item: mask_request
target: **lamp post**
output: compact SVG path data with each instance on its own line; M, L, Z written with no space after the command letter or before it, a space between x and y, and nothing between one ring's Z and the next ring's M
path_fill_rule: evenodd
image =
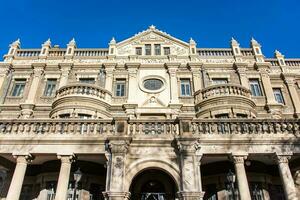
M230 169L229 172L228 172L226 177L229 184L229 188L230 187L233 198L233 200L236 200L235 193L235 189L234 185L236 177L236 176Z
M82 176L82 171L81 173L80 168L78 168L77 171L74 172L74 176L75 184L74 191L73 200L76 200L76 193L78 185L78 182L81 180Z

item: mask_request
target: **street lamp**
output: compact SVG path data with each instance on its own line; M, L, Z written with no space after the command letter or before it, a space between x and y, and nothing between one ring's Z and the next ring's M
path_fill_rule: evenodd
M237 199L235 197L235 189L234 185L236 177L236 176L230 169L229 172L228 172L226 177L229 184L229 188L230 187L233 198L233 200Z
M78 182L81 180L82 176L82 171L81 173L80 168L78 168L77 171L74 172L74 176L75 184L74 191L73 200L76 200L76 193L78 185Z

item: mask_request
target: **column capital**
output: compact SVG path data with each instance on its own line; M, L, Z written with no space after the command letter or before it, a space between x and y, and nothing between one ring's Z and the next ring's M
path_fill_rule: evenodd
M287 163L287 165L290 159L291 159L291 155L273 155L273 160L278 164L283 163Z
M76 159L76 155L72 154L65 154L67 155L62 154L58 154L57 157L57 158L61 160L62 163L71 163L75 161Z
M187 65L191 70L195 69L196 70L200 70L202 67L203 63L197 62L188 62Z
M167 62L169 63L165 63L165 67L168 69L176 69L177 70L181 64L182 63L174 62Z
M229 158L234 164L244 164L244 162L247 158L247 155L230 155Z
M179 139L176 139L176 147L179 153L187 155L187 154L192 155L196 155L200 162L203 155L199 153L200 148L201 150L201 145L198 140L196 141L183 141Z
M130 141L126 140L111 140L110 142L109 140L108 147L109 149L112 154L126 154L128 151L130 145Z
M113 70L117 65L117 63L111 62L107 63L103 63L103 67L104 66L106 70L111 69Z
M31 154L15 154L14 152L13 157L16 159L17 163L22 163L26 164L31 163L34 159L35 157Z
M70 69L73 65L73 63L69 62L65 62L67 63L60 63L58 64L61 70L70 70Z
M126 68L128 69L133 68L134 69L138 69L141 65L141 63L137 62L129 62L125 63Z

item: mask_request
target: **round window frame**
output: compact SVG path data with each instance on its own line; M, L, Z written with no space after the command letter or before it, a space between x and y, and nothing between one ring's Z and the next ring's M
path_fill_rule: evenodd
M163 91L164 89L165 91L166 85L166 81L163 77L159 76L151 75L150 76L146 76L141 79L139 83L139 88L143 91L147 93L159 93ZM162 87L160 89L156 90L150 90L145 88L144 86L144 82L149 79L156 79L162 81Z

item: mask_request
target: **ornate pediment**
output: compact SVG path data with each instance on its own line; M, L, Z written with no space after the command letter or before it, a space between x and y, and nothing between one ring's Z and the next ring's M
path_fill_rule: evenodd
M145 44L151 44L153 49L154 48L153 44L160 44L162 49L165 47L169 47L170 49L170 54L173 55L177 55L181 56L190 54L189 53L189 43L187 43L176 38L175 38L168 34L155 28L154 26L150 26L148 29L137 34L132 37L118 43L116 43L116 55L120 56L124 56L135 55L136 51L135 52L136 47L141 47L143 52Z

